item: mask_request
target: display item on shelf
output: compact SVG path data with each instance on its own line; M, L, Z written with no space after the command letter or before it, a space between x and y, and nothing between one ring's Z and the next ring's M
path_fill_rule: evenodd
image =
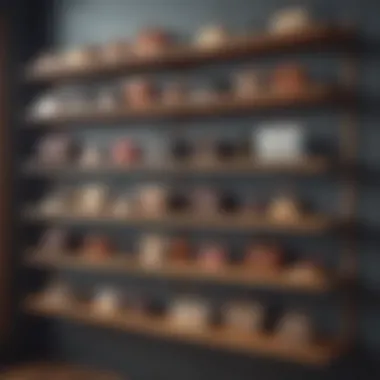
M60 134L52 134L43 137L37 141L37 162L44 166L50 166L66 164L73 158L73 143L71 139L66 135Z
M48 216L52 216L52 217L61 215L67 212L71 207L71 193L68 189L64 189L60 188L62 189L57 189L53 191L49 194L43 198L39 205L39 210L43 215Z
M276 331L276 336L279 338L284 340L293 345L310 343L313 337L312 325L309 317L303 313L295 311L291 311L286 313L280 320L277 326Z
M95 96L95 100L94 104L95 104L97 110L104 112L112 111L117 109L118 105L118 99L117 94L115 88L109 87L103 87L97 92Z
M264 124L255 128L252 138L253 152L254 150L253 159L264 162L292 163L301 161L306 156L305 147L305 136L304 131L300 125L296 123L286 122L281 123L276 123Z
M136 77L131 79L126 80L122 85L122 94L124 101L125 105L134 108L142 108L147 107L153 105L156 101L156 92L155 88L153 84L149 79Z
M111 41L103 45L98 48L98 55L100 62L111 65L117 65L127 61L131 57L132 53L132 47L130 43L131 42L119 40L121 41Z
M137 37L133 48L133 52L138 56L143 57L155 57L159 56L166 51L170 47L174 45L174 41L171 35L166 31L162 29L158 28L148 28L143 30L139 33Z
M50 91L38 96L32 103L28 112L31 118L35 118L40 119L55 117L59 115L62 115L64 111L64 107L61 100L58 95L57 91Z
M94 144L86 144L82 149L79 156L79 164L81 167L88 168L97 168L101 166L103 159L103 155L101 150L100 147Z
M172 82L174 83L169 83L164 86L161 95L161 101L164 105L173 106L184 104L187 100L187 91L183 83L179 82Z
M90 46L84 47L78 47L70 49L60 54L60 59L62 67L66 70L84 70L92 66L97 60L97 49Z
M141 265L147 268L155 268L163 265L167 257L169 247L169 243L167 238L163 236L152 234L148 235L143 235L139 243L139 253L138 257Z
M230 328L234 330L248 333L253 332L260 332L264 329L265 315L265 310L263 306L259 303L246 302L242 301L241 302L235 301L234 302L230 302L224 305L222 309L222 319L224 327Z
M130 216L134 213L135 209L134 200L132 196L128 193L127 193L117 196L116 199L112 202L111 207L111 215L117 218L126 218Z
M214 216L218 214L220 203L220 194L215 190L211 188L205 187L198 187L193 190L192 195L192 208L193 212L197 215L210 216Z
M251 243L248 248L244 260L245 268L250 269L255 272L259 273L278 272L282 267L284 260L284 250L276 244L264 243Z
M289 267L286 271L286 278L291 282L308 284L309 283L313 284L317 283L323 283L326 278L325 274L322 268L312 261L303 260L295 263Z
M74 295L72 290L68 284L60 280L53 280L45 289L42 293L42 301L47 305L51 307L58 308L64 308L73 303L75 299Z
M295 197L284 195L279 195L270 202L267 210L267 214L270 219L275 222L286 223L290 223L300 221L304 215L304 213L300 203Z
M38 250L43 251L49 254L60 254L64 251L69 248L69 236L66 230L58 228L51 228L44 232L38 244Z
M99 216L104 212L107 205L108 189L105 185L97 184L91 184L84 186L77 191L75 204L76 202L75 212L85 215L94 217Z
M122 305L120 293L115 289L111 287L104 287L97 290L92 301L92 308L95 313L103 315L113 314L121 309Z
M53 74L60 71L61 67L61 64L59 56L57 53L49 52L44 52L37 56L37 57L34 61L31 67L33 73L40 75L46 75Z
M197 260L200 266L204 269L212 271L217 271L223 269L226 265L228 259L226 249L221 244L213 243L203 243L200 247Z
M190 90L188 98L191 103L198 104L203 104L214 103L220 99L220 95L218 91L214 88L210 86L208 87L198 87L191 90Z
M269 18L268 27L269 31L273 33L280 34L296 33L300 33L308 29L312 24L312 20L308 11L305 7L298 6L300 7L292 7L281 9L277 11Z
M183 237L175 237L171 239L170 239L168 251L168 257L170 261L179 264L188 262L191 258L191 250L189 242Z
M208 49L220 48L224 46L228 42L229 42L231 38L229 33L225 27L221 25L209 25L201 28L196 34L194 42L197 47Z
M158 184L148 184L150 185L145 185L138 189L137 195L139 208L141 212L144 216L153 217L157 217L164 216L167 211L168 199L168 193L167 189L163 186Z
M84 236L82 251L84 256L90 260L98 261L99 260L104 260L110 258L113 252L112 245L109 239L105 236L101 235L92 234Z
M169 320L171 321L171 325L175 328L197 330L207 328L209 324L211 316L211 309L209 304L202 300L194 297L182 297L173 300L169 306L168 315Z
M233 79L233 93L237 98L244 99L249 99L261 95L265 88L263 84L263 74L256 70L252 69L250 70L246 70L236 73Z
M126 166L134 164L140 160L141 156L141 151L135 142L131 139L125 138L121 138L116 141L112 147L111 152L111 159L113 164L120 166Z
M306 91L310 85L310 81L307 73L304 67L296 63L286 63L278 66L274 69L270 79L270 90L275 94L286 96L293 96L294 94L298 95L298 94Z

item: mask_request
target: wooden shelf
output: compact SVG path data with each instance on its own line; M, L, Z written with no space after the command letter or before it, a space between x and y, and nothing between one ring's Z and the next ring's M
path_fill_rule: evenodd
M42 380L50 380L58 378L69 380L83 380L87 379L96 380L121 380L121 377L110 373L97 370L91 370L85 367L80 367L76 365L68 365L67 363L63 364L51 362L33 362L31 363L14 365L13 367L7 368L2 368L0 380L31 380L35 379Z
M227 44L219 48L209 49L199 48L192 46L183 46L170 48L159 56L153 57L131 57L124 61L113 64L108 64L94 61L92 65L81 69L64 70L41 74L31 68L27 69L25 74L27 82L55 82L82 79L95 79L102 77L118 75L134 71L152 70L187 67L211 62L234 60L262 54L290 51L317 49L324 47L334 46L340 48L345 47L347 43L352 41L354 37L353 28L339 27L313 26L300 32L278 35L268 33L236 38Z
M70 126L70 123L95 123L118 122L131 119L178 119L196 117L240 115L246 112L256 112L263 111L275 108L302 107L314 106L322 104L349 102L352 98L352 94L346 91L331 86L321 85L314 85L304 91L302 91L292 94L270 93L261 95L250 99L239 99L230 95L222 96L219 99L212 102L200 103L191 103L189 102L177 105L167 105L159 104L138 108L122 108L106 111L97 109L85 110L74 114L64 113L42 118L27 117L26 122L37 126L49 125L53 126L66 123Z
M341 353L341 344L329 342L321 342L305 345L293 346L288 342L266 334L249 334L220 327L210 327L200 330L176 328L172 321L164 317L154 317L135 312L119 312L108 315L96 315L88 304L76 303L67 306L61 305L56 307L46 304L39 295L29 297L24 304L24 310L33 315L62 318L90 325L116 329L124 331L180 341L233 352L251 355L260 355L280 358L280 359L314 365L323 365L327 364Z
M313 175L327 172L332 166L326 157L307 157L293 162L265 162L245 160L237 160L221 162L216 162L215 164L189 163L184 163L186 164L165 162L160 165L140 163L127 166L118 166L110 164L104 164L94 167L82 167L78 164L74 163L70 163L61 165L44 165L34 162L27 163L23 168L23 172L28 175L38 175L49 176L68 175L103 174L126 175L136 173L160 174L165 173L176 175L195 175L199 174L216 175L227 175L231 176L245 174L285 173L285 174L308 175Z
M195 214L162 215L156 218L139 215L133 215L127 218L117 218L110 215L94 216L81 215L71 212L66 214L52 215L46 215L34 209L28 209L23 214L24 218L30 221L41 221L79 223L118 223L124 225L151 225L182 228L194 228L215 229L241 231L258 230L278 232L299 233L318 233L325 232L337 226L337 221L328 217L316 215L306 217L299 221L289 222L277 222L265 218L261 216L248 215L224 216L220 215L212 218L201 218Z
M208 281L221 284L272 288L288 290L294 290L302 292L313 292L318 293L325 292L333 288L333 283L326 277L316 281L295 281L291 279L285 270L281 273L276 272L270 273L255 272L246 269L243 265L231 265L225 268L216 271L205 269L195 262L180 263L170 262L160 267L154 268L148 268L140 264L137 259L125 254L115 254L113 258L99 261L86 259L80 252L47 252L36 250L30 250L26 259L26 264L39 268L64 268L78 270L90 270L111 273L122 273L133 274L141 276L158 277L177 279L184 279L194 281Z

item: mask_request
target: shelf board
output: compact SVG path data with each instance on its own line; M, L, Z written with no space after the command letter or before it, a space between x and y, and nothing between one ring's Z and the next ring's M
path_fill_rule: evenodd
M72 114L67 113L58 114L48 117L27 117L26 122L35 126L55 126L66 123L94 123L121 122L132 119L178 119L196 117L218 116L239 115L245 112L256 112L263 111L275 108L304 107L313 106L330 103L340 103L350 101L352 96L349 91L326 85L312 85L308 89L291 94L289 93L269 93L247 99L240 99L230 95L222 95L216 101L199 103L195 102L188 102L176 105L170 105L156 104L138 108L130 108L124 107L106 111L98 109L85 110Z
M110 215L93 216L78 214L71 212L53 215L47 215L34 209L26 209L23 215L26 220L39 222L40 221L78 223L116 223L124 225L154 225L177 228L195 228L248 231L251 230L258 230L278 232L301 233L318 233L325 232L337 226L336 220L325 216L319 215L307 216L298 221L276 222L261 216L249 215L220 215L209 218L201 218L196 213L192 214L183 214L161 215L157 217L149 217L135 214L125 218L117 218Z
M242 354L253 355L260 355L312 365L326 365L341 353L341 345L333 342L317 342L304 345L292 345L285 341L270 335L254 333L250 334L234 330L230 330L220 327L209 327L201 330L177 328L167 317L148 316L137 312L118 312L108 315L100 315L95 313L88 304L76 302L69 306L53 306L45 303L42 297L37 295L29 297L24 304L24 310L33 315L62 318L89 325L117 329L123 331L179 341L186 343L198 344L206 347L220 349Z
M272 272L265 273L257 271L248 270L244 265L231 265L225 268L216 270L209 270L204 268L195 262L186 262L180 263L176 262L168 263L156 268L149 268L140 264L136 258L132 258L128 255L120 253L116 253L113 258L106 260L92 260L86 259L84 253L78 252L49 252L38 250L29 250L26 258L25 263L31 266L39 268L62 268L78 270L85 270L98 271L110 273L124 273L142 276L168 278L180 280L203 281L207 281L221 284L271 288L304 292L319 293L328 291L334 288L333 283L327 278L322 278L318 281L294 281L287 274L285 269L283 272Z
M301 32L282 34L283 35L266 33L234 38L228 43L219 48L208 49L191 46L179 46L168 49L159 56L149 57L129 57L125 61L108 64L95 61L89 66L79 69L61 70L43 74L37 72L31 67L27 68L25 75L27 82L57 82L71 80L87 79L119 75L130 72L187 67L207 63L236 60L248 57L271 53L302 50L320 49L324 47L334 46L340 48L344 47L354 39L354 29L345 27L311 26Z
M216 175L232 175L251 174L280 173L302 175L313 175L327 172L332 166L328 159L321 157L306 157L296 161L288 162L284 161L280 162L264 162L249 160L240 160L222 161L208 164L200 162L188 163L173 163L165 161L165 163L156 165L145 163L140 163L123 166L122 165L104 164L94 167L81 167L80 164L72 163L57 165L45 165L34 162L30 162L24 165L23 172L28 175L38 175L49 176L68 175L103 174L126 175L136 173L143 173L156 174L166 173L176 175L195 175L199 174Z

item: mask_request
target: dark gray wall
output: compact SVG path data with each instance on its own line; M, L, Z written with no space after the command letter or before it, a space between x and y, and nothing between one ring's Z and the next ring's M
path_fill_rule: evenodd
M373 232L362 235L358 250L360 290L359 294L358 349L352 359L344 361L327 370L312 370L298 366L259 358L251 359L205 349L57 321L49 322L49 331L57 346L53 355L60 358L117 370L133 379L208 379L269 379L338 378L359 376L364 378L373 371L373 359L380 348L379 309L376 287L380 289L380 259L377 251L376 232L380 222L378 190L374 174L369 178L363 178L359 188L360 198L358 216L361 223ZM163 26L177 31L186 38L202 25L212 22L221 22L235 31L242 31L249 27L260 30L271 13L280 7L298 3L294 1L268 0L205 0L201 1L169 0L66 0L55 2L52 35L57 47L64 48L80 44L107 42L112 39L132 36L141 28L147 25ZM349 21L356 24L366 45L361 52L359 68L359 86L363 100L359 117L359 152L361 164L375 172L380 160L380 134L378 130L379 114L375 106L380 87L378 40L380 36L380 2L347 0L325 1L310 0L302 3L308 5L318 20L337 22ZM101 276L67 274L72 280L82 284L119 283L127 288L140 289L164 297L185 290L198 291L217 301L242 294L243 290L200 285L180 284L173 282L127 278L112 279ZM339 296L303 297L273 292L243 291L247 296L283 306L301 305L311 310L321 325L327 329L340 327L336 318L339 314ZM318 110L310 112L288 113L273 112L269 120L288 118L305 123L308 137L328 139L337 144L339 113L325 110ZM296 190L315 201L320 209L329 212L338 212L339 188L336 177L296 179L292 182ZM182 126L191 130L191 135L203 135L209 131L219 135L245 136L255 124L266 119L261 116L211 121L184 122ZM332 266L336 265L338 242L335 238L283 238L284 243L301 248ZM253 60L259 66L270 65L279 59L285 60L296 57L308 64L313 75L319 78L336 79L336 57L321 52L316 54ZM204 84L241 65L215 65L184 72L157 74L157 78L184 76L194 82ZM227 185L243 192L251 192L261 195L268 191L274 191L287 182L285 178L274 180L265 177L248 180L241 179ZM156 132L154 123L144 125L143 132L137 133L133 127L121 133L137 135L155 149L158 136L171 137L171 128L163 128ZM95 131L89 128L82 132L73 132L77 139L93 139L104 141L120 134L120 130ZM221 236L238 246L247 236ZM215 182L206 178L189 180L186 184L212 182L226 186L225 182ZM138 177L124 179L123 184L131 185L143 179ZM113 233L120 236L120 229Z

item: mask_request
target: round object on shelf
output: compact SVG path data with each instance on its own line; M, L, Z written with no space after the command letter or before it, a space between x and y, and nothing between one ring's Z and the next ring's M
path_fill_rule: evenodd
M57 93L51 91L41 95L40 95L33 101L28 113L33 118L48 118L57 116L62 114L64 110L63 104Z
M236 97L243 99L247 99L252 98L261 95L264 88L263 84L262 75L256 70L247 70L236 73L234 77L233 84L233 92Z
M174 82L166 85L164 87L161 94L161 102L165 105L169 105L167 106L182 104L186 102L187 98L187 94L186 89L185 89L183 84L178 82Z
M210 87L205 87L201 88L196 88L190 91L189 94L189 101L196 104L213 103L219 100L220 96L219 92L214 88Z
M87 235L84 239L82 248L84 256L92 260L103 260L109 258L112 254L113 248L112 250L112 245L110 241L106 236L95 235Z
M118 291L110 287L106 287L98 290L95 295L92 302L92 307L95 313L104 314L112 314L116 312L121 309L121 297Z
M116 109L118 105L118 101L115 89L111 88L101 88L97 93L95 99L95 100L96 109L104 112L111 111Z
M106 204L108 193L108 189L106 186L99 184L90 184L92 185L87 185L78 190L76 201L76 205L75 211L86 215L93 216L100 215L104 211Z
M41 54L35 59L35 60L32 65L32 70L35 74L39 75L52 74L59 71L61 69L59 55L55 53L49 52L45 52Z
M142 266L149 268L154 268L160 266L165 262L167 255L169 246L167 238L159 235L145 235L141 238L139 246L139 261Z
M245 267L250 268L255 271L260 272L271 272L280 270L284 260L284 251L280 247L275 244L263 243L252 243L248 248L244 260Z
M294 197L284 196L278 196L271 201L268 207L267 214L269 218L275 222L283 223L287 223L296 222L302 219L303 215L300 204Z
M79 158L79 165L86 168L94 168L98 167L102 164L103 156L101 150L98 146L93 144L89 144L84 147L81 152Z
M68 284L59 280L54 280L49 284L43 292L42 297L43 302L48 305L55 308L67 307L67 305L74 301L73 293L71 289Z
M47 216L52 216L64 214L70 206L70 193L65 189L58 189L53 191L45 197L42 200L39 206L39 209L41 213Z
M124 62L129 58L130 58L132 53L132 49L131 44L127 41L111 41L98 48L98 56L100 61L110 65L114 64L116 65Z
M130 195L128 194L123 194L119 196L118 196L115 201L112 202L111 209L111 213L114 217L119 218L126 218L133 214L134 210L134 205Z
M78 115L82 114L87 111L91 110L92 104L89 95L88 97L87 89L81 86L69 86L63 88L59 90L58 95L60 103L61 102L63 110L62 112L74 115Z
M292 7L279 10L272 15L269 20L269 31L273 33L279 34L283 34L301 32L306 29L309 28L312 23L309 13L306 8L302 7Z
M143 57L153 57L158 56L164 52L167 48L173 45L173 39L171 35L166 31L162 29L158 28L148 28L141 31L137 37L134 46L133 50L136 55Z
M139 205L141 213L146 216L157 217L161 216L167 212L168 193L166 188L158 184L153 184L151 185L146 185L140 188L138 192Z
M97 50L93 47L88 46L86 47L81 47L73 48L64 52L60 56L60 63L64 70L65 69L72 70L76 70L85 69L92 66L97 60Z
M205 328L208 326L211 316L211 309L209 305L205 302L203 300L191 297L184 297L173 300L169 306L168 315L173 327L188 329L196 329L194 330Z
M61 253L68 248L69 244L69 237L67 231L62 229L56 228L52 228L44 232L38 244L38 249L47 253L52 254L57 253Z
M301 261L297 262L291 266L285 271L286 277L289 281L297 283L306 284L310 283L313 284L318 284L323 282L326 278L324 271L317 264L312 261Z
M150 80L143 78L135 78L126 81L122 86L122 92L125 104L133 108L137 108L146 107L151 105L155 103L156 97L156 92L154 86Z
M224 26L220 25L210 25L201 28L197 33L195 37L195 42L194 40L195 45L201 48L210 49L219 48L226 44L230 40L230 36L227 30Z
M247 332L259 332L264 329L265 311L264 307L260 303L242 302L235 302L230 302L225 305L222 310L222 317L224 326L231 328L235 330L239 330Z
M68 163L72 157L73 149L73 144L71 140L68 136L59 134L53 135L48 135L40 139L37 144L37 159L39 164L48 166L51 165L51 166Z
M219 210L220 200L220 196L217 191L211 188L200 187L195 189L194 190L192 196L192 207L194 212L198 215L209 216L216 216Z
M225 248L221 244L213 243L204 244L200 247L197 260L201 267L206 270L217 271L223 268L227 263L227 253Z
M289 95L305 91L309 87L310 83L309 78L306 71L304 67L296 63L287 63L279 66L275 68L271 76L270 85L272 91L278 94Z
M119 139L113 146L111 152L111 157L112 163L120 166L127 165L127 166L135 163L140 160L141 154L140 156L141 151L134 141L125 137L124 139Z
M191 254L190 244L189 243L185 238L181 237L175 237L170 240L168 252L169 260L173 262L182 263L188 262L190 260Z
M312 340L313 332L311 323L310 318L306 315L302 313L295 311L287 312L280 320L277 326L276 332L276 336L281 339L285 340L291 344L306 344Z

